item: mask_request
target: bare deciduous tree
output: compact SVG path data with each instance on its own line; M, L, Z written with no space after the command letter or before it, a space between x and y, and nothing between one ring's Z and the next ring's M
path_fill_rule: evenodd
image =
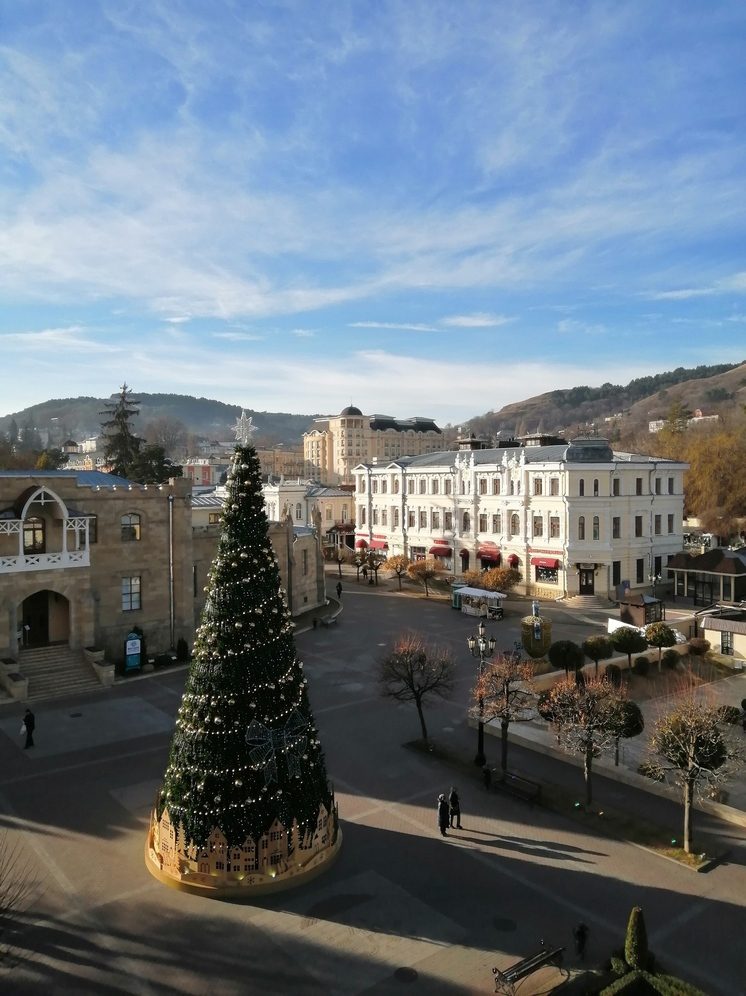
M383 568L389 572L395 574L398 580L399 591L402 591L402 577L407 574L408 570L411 565L409 558L404 555L400 554L391 556L383 563Z
M694 681L684 681L673 699L669 710L658 719L649 742L651 754L649 765L651 771L669 779L681 789L684 811L683 844L687 854L692 851L693 825L693 803L696 795L723 782L742 761L741 752L729 729L721 723L717 707L697 696Z
M418 712L424 742L428 744L428 733L424 716L423 703L432 696L447 698L454 692L455 664L449 651L426 643L422 636L416 633L408 633L399 637L390 653L381 660L379 667L379 679L382 695L400 702L414 702Z
M12 961L13 951L12 935L14 924L19 915L26 909L36 888L33 878L31 864L22 858L18 844L9 842L7 832L1 832L0 837L0 963Z
M546 708L546 713L555 727L560 744L568 751L583 754L586 792L586 808L592 804L592 759L613 746L615 738L614 711L623 693L613 687L605 677L599 678L591 677L582 684L577 684L574 678L566 678L557 683L551 690Z
M529 721L533 718L536 695L534 683L535 665L529 661L515 659L513 655L500 654L485 667L473 690L473 697L477 705L473 715L483 717L484 721L499 720L501 729L501 768L503 772L507 771L509 725L513 722Z

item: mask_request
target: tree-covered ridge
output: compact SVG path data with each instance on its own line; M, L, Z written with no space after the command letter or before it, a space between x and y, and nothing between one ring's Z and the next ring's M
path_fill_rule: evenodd
M625 386L606 383L597 388L582 386L563 391L551 392L550 397L562 407L573 408L585 402L602 400L627 405L631 404L660 391L688 381L712 377L736 368L739 364L721 364L712 366L701 365L694 368L686 368L680 367L668 372L634 379ZM721 401L728 393L721 389Z

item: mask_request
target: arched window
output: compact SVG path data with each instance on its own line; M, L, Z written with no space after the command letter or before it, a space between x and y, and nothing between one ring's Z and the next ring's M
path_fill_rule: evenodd
M579 496L584 496L585 490L585 484L584 479L580 479L579 482Z
M129 513L121 516L120 525L121 523L121 538L122 542L133 542L141 540L141 518L139 514L135 513Z
M578 520L578 540L585 540L585 516L580 516Z
M510 534L514 536L520 534L520 516L516 513L512 513L510 520Z
M600 537L600 524L598 516L594 516L592 523L592 539L597 541Z
M45 553L45 523L43 519L39 517L30 517L24 520L23 529L23 546L24 554Z
M593 483L593 495L598 498L599 492L599 480L594 478Z
M394 494L399 494L400 488L400 483L398 478L394 478L392 485L392 490Z
M469 532L471 528L470 513L466 510L463 514L462 523L462 531L465 533Z
M302 507L301 503L296 503L295 512L295 517L298 522L302 519Z

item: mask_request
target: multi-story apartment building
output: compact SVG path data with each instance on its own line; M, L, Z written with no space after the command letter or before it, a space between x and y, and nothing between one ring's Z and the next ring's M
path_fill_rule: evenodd
M465 571L502 564L517 568L523 576L522 591L547 598L587 594L611 595L626 581L632 589L649 585L651 576L661 576L669 559L683 548L683 485L686 464L629 453L614 453L606 440L595 438L545 445L515 445L502 448L449 451L384 462L359 463L355 468L356 548L371 548L416 559L431 555L440 559L445 570L456 575Z
M330 484L354 482L353 468L360 462L390 460L405 456L415 456L436 451L442 448L442 432L431 418L398 419L383 415L365 416L357 407L348 406L338 416L315 420L314 427L304 434L305 475Z

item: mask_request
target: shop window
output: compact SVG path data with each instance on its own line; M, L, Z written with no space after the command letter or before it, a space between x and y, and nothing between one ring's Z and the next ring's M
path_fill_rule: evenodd
M139 514L133 513L122 515L120 520L121 530L121 538L122 542L133 542L141 540L141 518Z

